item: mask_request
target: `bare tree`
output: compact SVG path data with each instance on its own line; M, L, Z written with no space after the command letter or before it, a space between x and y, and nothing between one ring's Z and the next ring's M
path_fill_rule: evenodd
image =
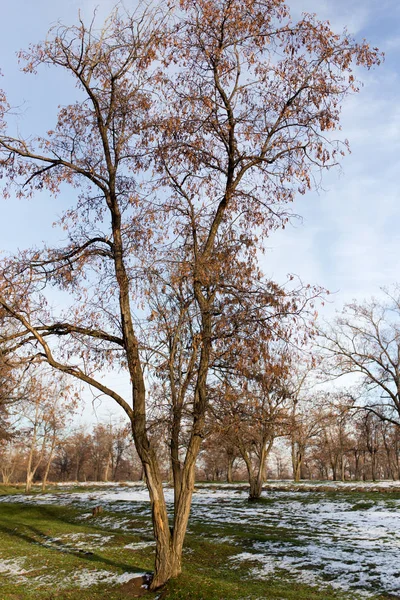
M23 346L33 360L45 360L54 368L83 381L120 404L129 419L150 494L156 546L154 589L180 573L182 550L190 509L196 461L204 434L209 403L208 384L219 316L230 317L224 307L228 295L240 304L240 291L250 279L262 278L256 267L260 236L288 222L288 207L298 190L303 193L314 184L313 171L334 166L346 145L332 140L331 132L339 127L341 101L350 91L358 91L351 61L368 68L380 61L379 54L366 43L358 44L346 34L336 36L327 25L309 14L293 25L283 0L180 0L179 20L167 21L160 11L140 8L133 17L113 13L101 31L82 22L73 27L56 26L45 43L20 54L28 73L44 64L63 69L73 77L81 92L77 102L60 110L56 125L46 137L23 139L8 132L6 97L1 95L1 161L8 192L23 196L45 187L58 196L69 183L78 197L60 221L70 237L67 246L22 252L16 260L5 260L0 283L0 304L8 319L18 323L18 332L6 338L10 353ZM148 409L138 321L149 306L150 286L143 283L143 272L158 264L187 282L200 326L190 349L197 361L190 384L192 395L190 413L185 421L186 452L176 473L174 525L170 528L157 451L149 435ZM132 389L126 398L104 382L101 370L111 365L127 370ZM44 291L55 284L69 294L70 309L56 315L45 306ZM239 284L224 292L224 281L240 274ZM179 410L175 412L175 424L179 424ZM266 305L275 302L271 294Z
M330 377L340 377L354 374L359 377L358 382L362 387L361 398L366 409L380 418L400 427L400 288L396 286L391 290L386 290L381 300L374 299L361 303L354 302L345 306L343 310L330 325L326 326L321 333L321 345L327 358L326 369Z
M26 392L27 396L19 410L22 418L21 424L24 434L27 453L25 492L30 492L36 474L39 468L43 466L42 481L42 490L45 491L49 471L54 457L59 436L61 431L67 424L75 405L69 394L70 390L62 379L66 379L60 374L51 381L45 376L49 374L38 371L35 375L31 374Z

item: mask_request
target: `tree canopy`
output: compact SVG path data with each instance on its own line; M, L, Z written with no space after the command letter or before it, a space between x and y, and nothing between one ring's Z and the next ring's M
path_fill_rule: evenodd
M295 289L269 281L258 267L258 252L271 231L286 224L294 197L316 185L315 174L336 165L348 142L336 140L342 103L347 94L358 90L353 64L369 68L381 61L378 51L344 33L332 33L329 24L307 14L294 24L283 0L182 0L167 7L141 5L131 16L116 9L102 27L80 21L74 26L58 25L50 31L47 40L19 53L25 73L34 73L44 65L67 71L78 89L76 102L60 108L57 121L46 136L23 139L9 130L6 94L0 95L0 163L5 195L30 196L44 188L56 197L69 189L71 204L59 221L69 240L60 246L27 249L1 263L0 304L7 323L15 323L13 335L3 337L8 352L24 351L35 361L47 361L53 368L75 377L115 400L127 413L149 490L157 545L154 589L180 572L182 547L189 515L195 464L205 432L211 381L220 341L230 338L239 357L248 333L258 331L265 340L281 339L288 327L310 308L318 290L301 286ZM171 529L156 450L149 432L152 397L144 373L149 351L168 358L158 371L159 378L167 377L163 392L170 418L170 443L174 472L175 507ZM106 383L101 375L108 366L125 370L131 380L131 393L124 397ZM65 291L66 307L57 313L45 300L52 285Z

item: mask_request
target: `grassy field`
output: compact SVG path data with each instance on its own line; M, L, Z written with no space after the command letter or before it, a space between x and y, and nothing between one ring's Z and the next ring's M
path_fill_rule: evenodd
M400 597L380 587L379 582L361 589L334 589L334 572L328 571L309 554L313 548L323 546L327 531L333 528L335 511L340 507L343 514L349 514L349 526L354 526L353 515L373 517L377 509L384 515L393 515L400 503L400 492L384 493L334 491L318 492L266 492L264 500L256 505L247 504L244 492L234 490L226 497L216 488L206 492L194 508L186 543L183 575L156 593L146 593L148 600L229 600L325 600L359 598L366 595L375 600ZM123 495L106 496L106 490L88 489L54 491L46 496L36 493L26 498L18 488L2 487L0 491L0 600L81 600L98 599L119 600L137 597L145 592L133 577L152 570L154 548L147 502L142 501L128 502L129 490ZM306 525L297 515L318 514L324 530L304 533ZM348 554L348 571L356 573L358 557ZM102 515L91 517L91 507L97 503L104 507ZM270 552L282 558L272 566L266 559ZM392 542L381 531L382 551ZM365 568L379 570L382 558ZM328 520L320 516L319 507L328 515ZM342 541L339 529L336 535L340 545ZM310 555L310 565L303 559ZM322 561L329 560L322 552Z

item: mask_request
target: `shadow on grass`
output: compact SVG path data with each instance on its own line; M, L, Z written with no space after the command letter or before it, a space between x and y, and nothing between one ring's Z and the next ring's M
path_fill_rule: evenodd
M8 512L12 512L12 518L7 519L12 525L5 524L0 517L0 534L6 535L21 540L30 545L35 546L40 546L48 550L63 554L67 554L77 558L85 565L92 563L96 563L105 566L116 568L133 573L138 572L143 572L143 568L111 559L95 552L66 547L62 542L57 540L50 542L50 536L46 533L40 527L29 524L23 518L19 520L14 507ZM76 523L70 518L66 514L60 515L56 507L46 506L28 507L19 505L18 508L23 513L32 513L32 508L36 514L37 520L59 521L71 527L71 531L76 529ZM51 523L47 523L46 529L51 528ZM8 508L4 504L2 508ZM81 534L85 535L84 530Z

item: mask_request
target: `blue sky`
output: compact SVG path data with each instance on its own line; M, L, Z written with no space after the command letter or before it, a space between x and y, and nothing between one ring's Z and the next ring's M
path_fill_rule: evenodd
M292 0L292 6L307 11L315 11L319 17L329 19L334 30L340 30L344 25L359 38L365 38L385 52L385 63L371 72L360 72L364 85L359 94L351 97L345 104L343 114L343 134L350 142L352 153L343 160L342 169L325 175L323 182L324 191L299 198L294 210L303 216L303 223L271 238L271 248L265 262L265 268L271 267L271 273L279 278L285 271L298 273L306 282L319 283L334 293L329 313L334 308L340 308L344 302L379 294L379 288L400 280L398 261L400 246L400 186L399 182L400 108L398 100L400 93L399 69L400 37L400 3L396 0L347 0Z
M365 85L361 92L346 102L343 114L343 136L350 139L352 154L344 159L342 169L325 175L322 190L298 198L293 210L304 218L302 222L272 236L268 243L268 252L263 260L265 273L282 281L288 272L297 273L304 281L323 285L334 293L332 307L340 308L344 301L378 294L380 287L398 280L398 255L400 250L399 155L400 108L399 104L400 2L395 0L290 0L294 17L303 11L316 12L320 18L329 19L334 30L340 30L345 26L359 38L364 37L385 51L386 59L381 68L361 73ZM19 74L16 56L17 50L44 38L50 25L60 20L66 23L74 23L79 9L87 19L97 5L100 18L107 15L113 4L113 0L14 0L6 3L2 11L2 35L0 41L0 67L4 75L1 82L13 105L19 107L20 116L15 119L16 126L25 134L45 131L52 126L57 106L73 100L74 89L55 69L42 69L37 77ZM59 232L50 227L62 210L63 200L54 200L43 194L28 202L2 201L0 225L0 249L9 251L45 241L58 240Z
M343 110L343 136L349 139L353 153L344 159L342 169L325 175L322 190L299 197L294 206L294 211L302 216L303 221L271 236L263 263L265 273L281 282L287 273L296 273L306 282L322 285L333 292L332 303L324 309L327 316L353 298L362 299L379 293L379 287L399 281L400 227L400 152L400 79L400 0L291 0L293 15L298 17L302 11L315 12L320 18L330 20L333 29L341 31L345 26L359 38L365 38L385 52L386 58L382 66L369 72L360 72L365 85L360 93L348 99ZM23 134L40 133L52 127L58 104L66 104L74 99L74 88L55 70L41 70L38 76L27 76L18 72L16 51L44 38L50 25L60 20L67 24L75 22L79 8L84 18L89 18L97 5L100 18L107 15L114 2L106 0L13 0L2 5L2 35L0 39L0 68L4 76L0 84L7 91L12 104L19 107L20 116L15 119L15 124ZM56 200L42 194L30 201L1 200L0 250L10 251L60 238L60 233L51 227L69 198ZM126 1L127 9L134 4Z

